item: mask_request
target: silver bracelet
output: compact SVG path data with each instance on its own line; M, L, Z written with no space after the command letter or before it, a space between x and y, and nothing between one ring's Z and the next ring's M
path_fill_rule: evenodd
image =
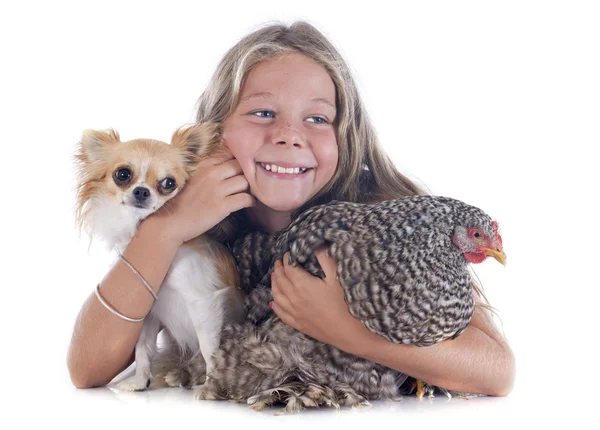
M98 283L95 289L95 293L97 298L104 306L107 309L112 313L120 318L130 322L140 322L142 321L146 318L144 317L137 319L131 318L124 315L120 313L110 306L101 296L99 292L100 283Z
M157 295L144 278L123 256L119 251L118 255L121 260L137 275L144 285L152 295L156 301L158 299Z

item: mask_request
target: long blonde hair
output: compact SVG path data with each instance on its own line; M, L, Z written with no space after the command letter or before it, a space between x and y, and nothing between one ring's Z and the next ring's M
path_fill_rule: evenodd
M288 52L298 52L312 59L327 71L335 85L337 116L335 121L339 156L336 172L330 181L310 200L292 214L292 219L310 206L332 200L338 200L365 203L426 193L421 188L399 172L381 147L374 128L363 104L349 68L340 54L324 35L308 22L298 21L288 26L282 23L268 25L253 32L242 39L227 52L219 64L208 86L198 100L197 122L214 122L221 123L235 110L243 84L248 74L258 63ZM211 232L221 240L228 243L249 229L249 220L239 211Z

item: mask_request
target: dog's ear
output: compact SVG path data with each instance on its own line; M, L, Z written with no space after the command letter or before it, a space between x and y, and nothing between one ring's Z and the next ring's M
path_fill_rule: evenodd
M111 129L102 131L92 130L84 130L80 143L79 154L81 161L88 162L93 162L101 160L106 157L106 152L116 144L120 143L120 136L115 130Z
M101 180L105 173L103 166L106 159L112 148L120 142L119 134L114 130L110 129L105 131L85 130L83 133L74 155L77 172L77 193L76 214L77 224L80 231L87 229L86 222L89 212L89 202L96 191L97 181Z
M172 135L171 144L183 151L186 163L188 167L195 166L200 159L215 153L220 149L222 137L222 128L221 124L208 122L180 128Z

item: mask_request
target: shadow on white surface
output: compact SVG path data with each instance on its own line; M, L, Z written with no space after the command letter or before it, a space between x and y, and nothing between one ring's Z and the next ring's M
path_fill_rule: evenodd
M251 410L247 405L229 401L203 401L194 399L194 391L183 388L156 388L138 392L125 392L113 387L103 387L86 390L75 390L74 396L80 400L92 403L98 401L125 405L138 406L189 408L205 412L214 412L228 416L235 414L255 416L266 416L288 417L297 416L307 420L314 416L322 419L328 416L366 414L371 416L392 413L415 414L448 411L460 412L466 409L489 408L493 409L502 408L512 401L509 397L503 398L481 397L465 399L455 397L450 399L443 395L437 395L436 397L419 399L413 396L405 396L399 401L371 401L371 406L351 407L343 407L338 410L331 408L306 409L296 414L281 414L283 406L279 405L268 408L261 412Z

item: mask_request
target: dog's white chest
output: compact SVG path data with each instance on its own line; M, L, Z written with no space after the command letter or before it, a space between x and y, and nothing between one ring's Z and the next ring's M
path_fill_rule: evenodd
M198 331L202 329L202 321L218 320L222 319L221 307L216 305L219 297L218 292L222 287L213 263L191 246L184 245L178 251L176 256L159 292L159 297L150 312L168 329L175 340L181 345L197 351L199 347L198 340Z

